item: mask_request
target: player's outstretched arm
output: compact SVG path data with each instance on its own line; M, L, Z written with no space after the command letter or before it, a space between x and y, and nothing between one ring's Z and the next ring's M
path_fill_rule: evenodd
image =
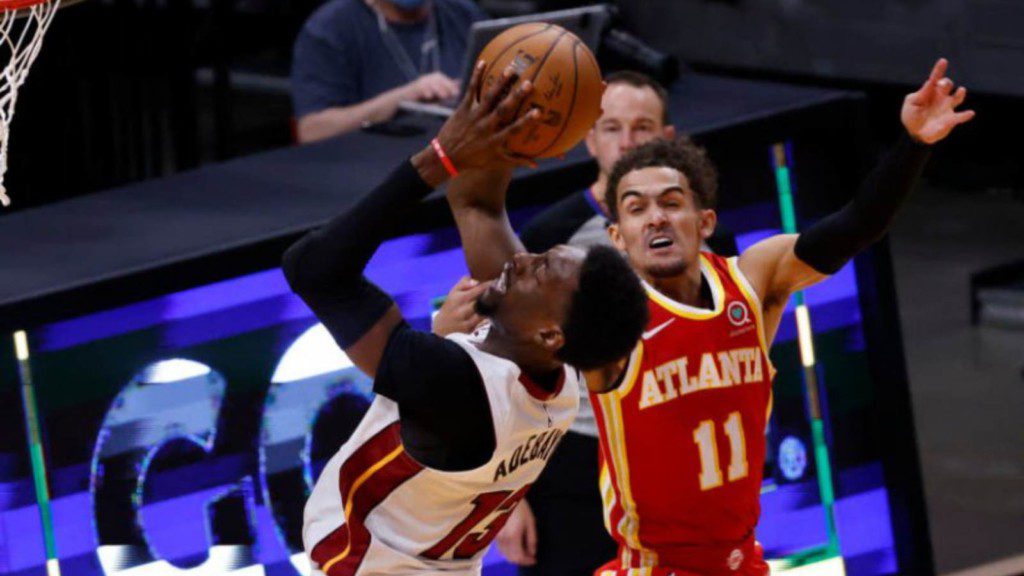
M884 236L914 187L928 159L931 145L946 138L956 126L973 119L974 111L956 111L966 98L966 88L953 89L953 82L945 76L948 66L947 59L939 59L921 88L905 98L900 117L907 132L875 167L861 185L853 200L839 211L821 220L799 235L783 235L772 237L746 250L739 258L740 269L750 281L762 302L766 319L766 331L773 335L786 301L793 292L818 282L837 271L858 253Z

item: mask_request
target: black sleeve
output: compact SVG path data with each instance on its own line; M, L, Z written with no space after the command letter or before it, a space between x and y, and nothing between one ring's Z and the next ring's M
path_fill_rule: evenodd
M587 192L575 193L555 203L533 218L522 230L519 236L527 250L532 253L542 253L559 244L566 243L579 229L595 215L594 210L589 204L584 196Z
M491 412L481 374L467 352L454 342L429 333L414 330L403 323L391 335L374 383L374 391L398 403L402 426L402 436L405 447L416 460L432 468L447 471L462 471L476 468L486 463L493 454L496 444Z
M481 376L471 358L456 344L433 335L414 331L404 322L393 331L381 359L374 385L377 392L397 402L401 413L403 439L414 458L429 466L444 470L472 469L485 463L493 452L495 443L490 411ZM306 235L285 253L283 271L291 287L310 307L343 349L354 343L382 317L393 304L391 299L361 275L367 263L382 242L393 235L431 189L422 179L410 162L405 161L385 181L348 211L318 230Z
M930 147L912 140L908 135L904 135L901 139L882 159L863 182L853 200L839 211L819 221L802 233L793 247L798 258L822 274L834 274L859 252L878 240L888 231L898 211L904 204L921 174L930 154Z
M386 313L392 304L391 298L365 279L362 274L367 263L382 242L395 233L404 219L410 216L422 198L429 194L432 188L424 182L410 161L405 161L380 185L356 204L352 209L337 217L321 228L306 235L287 250L281 266L290 286L314 312L342 348L352 345Z

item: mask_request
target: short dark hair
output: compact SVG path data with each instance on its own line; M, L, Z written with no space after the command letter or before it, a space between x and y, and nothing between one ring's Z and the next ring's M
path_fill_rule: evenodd
M567 319L562 327L566 343L556 352L559 359L580 370L591 370L604 366L628 356L637 343L648 320L647 297L638 277L625 260L615 249L607 246L595 246L589 250L581 268L578 288L573 296Z
M618 221L617 189L622 178L633 171L651 167L670 167L685 175L693 192L702 208L714 208L717 200L718 177L716 169L703 148L695 144L689 137L682 136L674 140L655 139L629 151L616 163L611 172L605 192L605 199L612 221Z
M669 109L670 103L668 92L662 85L651 77L643 73L629 70L624 70L611 73L605 77L605 82L608 87L614 84L626 84L638 88L649 87L655 92L661 102L663 111L662 118L663 124L668 125L670 122L670 113Z

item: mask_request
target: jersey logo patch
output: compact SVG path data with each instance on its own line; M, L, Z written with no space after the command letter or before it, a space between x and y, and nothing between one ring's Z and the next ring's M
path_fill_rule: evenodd
M656 327L648 331L642 332L642 337L644 340L648 340L654 336L676 320L672 318L663 323Z
M734 301L729 303L727 310L727 315L729 322L733 325L738 327L743 326L752 322L749 309L746 304L741 301Z
M734 571L738 570L741 566L744 559L744 555L742 551L738 549L734 549L731 553L727 560L730 570Z

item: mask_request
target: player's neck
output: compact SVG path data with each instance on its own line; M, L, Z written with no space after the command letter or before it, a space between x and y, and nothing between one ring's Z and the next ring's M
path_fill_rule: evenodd
M676 276L666 277L655 277L645 273L640 274L644 280L660 293L675 301L685 305L700 308L712 308L712 299L710 293L710 285L706 288L699 260Z
M597 180L589 187L589 193L591 193L594 200L599 203L607 216L608 213L608 208L605 203L605 193L608 180L606 174L600 173Z
M514 363L527 375L536 382L543 382L551 373L561 369L562 363L533 344L514 338L506 332L496 323L492 322L492 326L484 340L478 344L478 348L487 353L507 359Z

